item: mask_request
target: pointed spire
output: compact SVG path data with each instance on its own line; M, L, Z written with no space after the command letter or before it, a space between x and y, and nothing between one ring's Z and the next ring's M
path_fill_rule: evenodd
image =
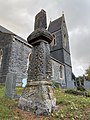
M51 17L50 19L50 24L51 22Z
M62 11L62 16L64 16L64 11Z
M62 21L65 22L64 10L63 12L62 10Z

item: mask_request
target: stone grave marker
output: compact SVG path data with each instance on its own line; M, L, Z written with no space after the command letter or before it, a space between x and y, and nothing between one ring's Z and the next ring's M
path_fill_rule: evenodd
M17 78L15 73L8 73L6 77L5 88L5 95L10 98L14 98L15 97L15 93L16 83L16 78Z

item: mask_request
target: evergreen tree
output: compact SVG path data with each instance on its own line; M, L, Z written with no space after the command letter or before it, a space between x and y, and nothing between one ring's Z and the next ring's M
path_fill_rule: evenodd
M89 66L86 70L86 77L89 81L90 79L90 64Z

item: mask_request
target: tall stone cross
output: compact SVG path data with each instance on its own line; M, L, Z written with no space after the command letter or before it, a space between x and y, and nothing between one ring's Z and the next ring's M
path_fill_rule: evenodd
M48 115L55 107L55 98L53 96L52 84L51 79L51 67L50 50L49 45L53 39L51 34L46 30L45 29L47 25L46 24L46 12L43 10L42 10L36 15L35 24L35 31L31 33L27 39L29 44L31 44L33 46L32 51L31 59L28 72L28 82L22 95L19 101L19 102L18 106L22 109L29 111L33 110L39 115Z

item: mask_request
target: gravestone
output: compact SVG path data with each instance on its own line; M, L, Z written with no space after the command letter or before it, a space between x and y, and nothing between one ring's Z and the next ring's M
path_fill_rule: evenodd
M16 90L15 92L16 84L16 79L17 77L15 73L8 73L6 77L5 88L5 95L10 98L15 98L15 94Z
M29 41L27 42L33 46L32 51L30 69L28 71L28 82L23 92L21 97L20 97L18 105L19 107L20 108L27 111L34 111L36 114L41 115L47 115L53 111L55 107L56 103L56 100L53 95L53 92L51 78L52 69L51 67L50 50L49 45L53 39L51 33L50 33L46 30L45 29L47 25L46 24L46 12L43 10L42 10L36 15L35 24L35 31L30 34L27 40Z

